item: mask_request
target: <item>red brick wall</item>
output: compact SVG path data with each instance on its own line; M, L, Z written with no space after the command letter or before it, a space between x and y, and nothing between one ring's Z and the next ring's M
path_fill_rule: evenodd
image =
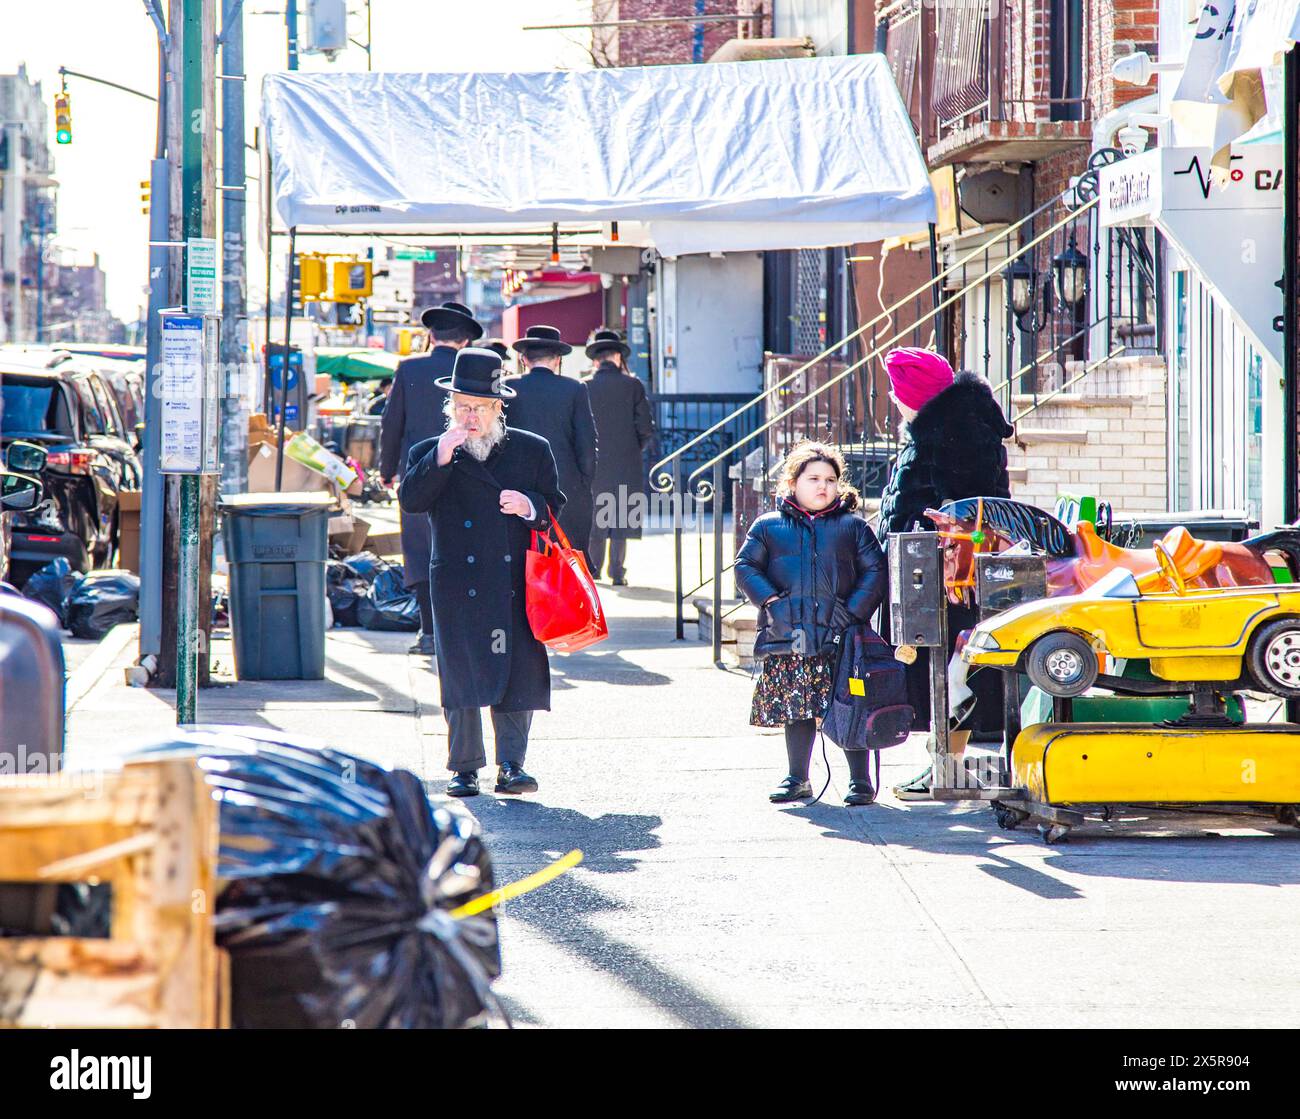
M635 66L669 64L688 64L694 61L695 25L687 22L668 24L650 24L607 31L597 29L592 33L597 65ZM688 16L696 14L695 0L593 0L592 17L594 21L631 20L659 17ZM705 61L728 40L749 34L749 25L726 21L705 24L701 61ZM704 0L704 14L728 14L768 8L755 0Z

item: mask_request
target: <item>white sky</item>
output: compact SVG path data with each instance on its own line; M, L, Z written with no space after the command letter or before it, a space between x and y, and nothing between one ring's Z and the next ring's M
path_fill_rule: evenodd
M86 262L96 250L107 275L109 308L116 316L132 322L144 303L148 233L138 194L153 153L156 117L153 104L117 90L71 78L74 144L58 147L49 136L58 183L58 244ZM590 0L372 0L373 69L427 72L537 70L588 66L584 32L522 31L524 25L581 22L590 18ZM0 0L0 73L12 73L25 61L30 79L40 81L53 129L52 97L58 86L60 65L154 94L157 86L157 50L154 30L141 0ZM284 0L245 0L246 122L249 142L259 114L261 76L286 67L284 16L251 14L284 7ZM330 63L320 56L300 56L301 70L366 70L365 51L352 47ZM250 228L250 295L263 289L264 259L257 251L256 232ZM349 0L351 36L364 41L364 0ZM255 158L249 153L249 172L257 174ZM219 17L222 0L213 0ZM257 209L250 204L250 223Z

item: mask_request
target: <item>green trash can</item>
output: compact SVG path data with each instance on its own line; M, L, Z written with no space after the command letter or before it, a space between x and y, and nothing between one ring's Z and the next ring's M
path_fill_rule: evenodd
M328 521L336 503L331 493L261 493L226 496L222 501L224 549L229 566L229 595L236 675L240 680L317 679L324 678L325 648L326 563L328 558Z

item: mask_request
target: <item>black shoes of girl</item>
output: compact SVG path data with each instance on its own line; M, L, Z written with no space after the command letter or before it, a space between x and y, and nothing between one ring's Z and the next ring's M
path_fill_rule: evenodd
M771 803L783 803L812 798L813 794L810 782L793 776L787 776L769 796ZM850 780L849 787L843 803L850 807L870 805L875 802L876 794L870 782L866 780Z
M787 776L769 796L769 800L773 803L785 803L797 800L811 798L813 794L810 781L792 776Z
M865 806L874 803L876 794L874 788L868 780L850 780L848 791L844 799L845 806Z

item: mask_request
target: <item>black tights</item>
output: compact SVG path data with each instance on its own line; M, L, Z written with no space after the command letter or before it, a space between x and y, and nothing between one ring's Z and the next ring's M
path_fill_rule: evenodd
M431 596L430 582L426 580L415 583L413 589L416 596L419 608L422 635L433 636L433 614Z
M816 735L816 721L811 718L787 723L784 729L790 775L805 782L809 776L809 767ZM851 779L855 781L868 781L868 751L864 750L845 751Z

